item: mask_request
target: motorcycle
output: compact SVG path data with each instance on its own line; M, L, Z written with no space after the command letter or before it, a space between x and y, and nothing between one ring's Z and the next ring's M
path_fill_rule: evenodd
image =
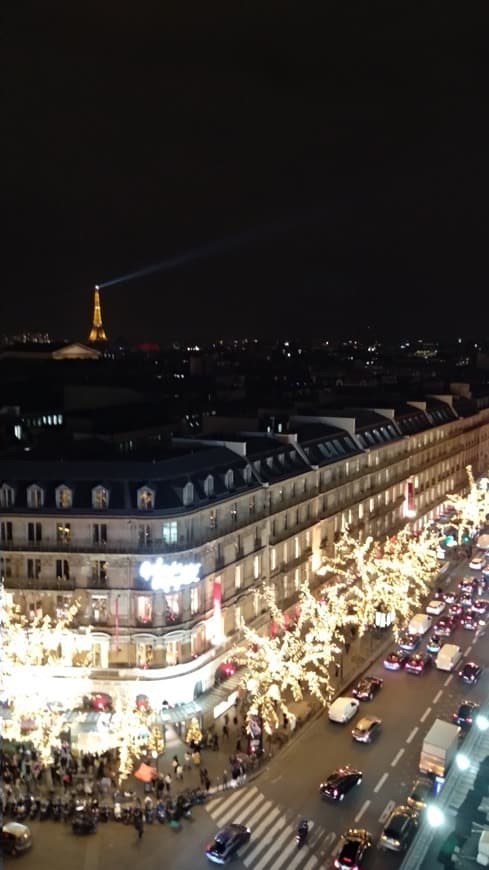
M120 822L122 819L122 807L120 801L116 801L114 802L113 813L113 817L115 821Z
M108 822L109 821L110 813L108 805L104 805L99 808L99 820L104 823Z
M61 800L57 797L52 801L51 812L51 816L54 821L58 821L61 819L62 811L61 804Z
M27 818L28 813L28 809L25 797L20 797L17 801L15 808L15 817L16 821L22 821Z
M42 799L40 802L40 811L39 816L41 822L49 818L51 813L51 801L47 799Z
M35 820L39 813L41 800L37 798L35 798L32 802L29 816L30 820Z
M156 805L156 819L160 824L164 824L166 820L166 811L164 802L160 800Z
M297 847L300 848L303 846L306 841L308 835L309 827L307 820L302 820L299 824L297 829L296 838Z

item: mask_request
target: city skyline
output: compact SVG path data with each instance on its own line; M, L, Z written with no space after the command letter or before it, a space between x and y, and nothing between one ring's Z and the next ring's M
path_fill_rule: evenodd
M288 8L204 11L196 6L193 15L154 11L152 18L130 16L125 6L108 7L93 21L63 9L49 23L33 14L33 27L25 33L15 11L10 9L4 159L6 174L5 207L9 216L5 248L2 317L5 331L38 330L72 338L84 336L90 316L89 289L131 273L148 273L103 290L104 315L112 336L165 341L181 334L206 339L217 334L272 336L362 332L409 334L421 331L442 337L477 332L487 279L485 206L488 184L483 55L477 48L477 16L462 19L448 10L441 23L435 6L425 8L421 29L415 12L407 7L398 21L355 4L346 11L315 3L301 18Z

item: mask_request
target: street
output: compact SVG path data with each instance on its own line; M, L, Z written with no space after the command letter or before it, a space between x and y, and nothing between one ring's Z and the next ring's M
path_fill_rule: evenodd
M253 781L241 788L224 792L204 805L193 807L193 820L183 820L179 831L156 823L147 826L140 842L133 827L115 823L100 824L96 834L86 838L73 836L70 825L51 821L30 823L34 838L33 850L19 859L26 870L68 867L72 870L99 870L135 867L150 870L165 866L181 870L207 866L204 847L221 825L230 821L246 823L252 829L251 840L233 861L231 866L267 870L309 870L331 866L332 855L341 833L349 827L365 827L377 839L391 808L405 800L415 777L422 740L435 718L449 720L464 696L483 703L489 691L489 660L486 641L486 627L475 634L458 626L450 640L465 649L465 659L472 657L486 668L479 683L473 687L462 686L456 676L434 669L421 676L384 670L381 657L367 672L384 677L384 686L371 702L362 702L354 723L364 712L378 715L384 723L376 743L364 745L351 741L351 723L340 725L329 722L326 713L308 723ZM358 767L364 774L362 784L347 795L342 803L327 803L319 798L319 784L337 767L345 763ZM367 867L385 870L399 866L402 857L373 848ZM312 825L306 845L298 851L293 837L299 818L308 818ZM454 588L461 573L474 574L462 566L453 574L449 585Z

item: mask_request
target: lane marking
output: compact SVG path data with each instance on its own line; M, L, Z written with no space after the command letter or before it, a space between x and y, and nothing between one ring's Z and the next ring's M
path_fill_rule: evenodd
M424 722L426 718L430 715L432 708L430 707L428 707L420 718L420 722Z
M394 758L391 763L391 767L395 767L402 756L404 754L405 750L404 748L401 748L398 752Z
M288 829L289 826L278 808L256 828L253 834L260 837L260 841L253 846L251 839L249 843L240 854L246 855L248 863L254 862L262 851L266 849L268 850L280 832L283 832L284 826ZM277 814L280 814L280 818L273 824L271 828L269 826L273 819L276 818ZM269 829L265 836L261 838L261 833L268 827ZM247 847L251 845L251 850Z
M304 870L311 870L315 867L318 862L318 861L317 857L313 854L311 856L303 869Z
M387 804L379 818L379 823L385 823L391 812L394 808L396 804L395 800L390 800Z
M323 845L322 854L324 854L328 848L332 847L336 840L337 836L336 832L331 832L324 838Z
M410 744L417 732L418 732L419 728L418 726L417 726L413 728L413 729L406 740L406 743Z
M366 800L355 817L354 819L355 823L358 823L365 812L370 805L371 801L370 800Z
M387 779L388 778L388 774L386 771L381 777L378 782L374 789L373 788L374 793L378 793Z
M468 646L466 650L466 654L470 654L473 648L473 646L472 644Z
M444 683L444 685L445 687L449 685L453 678L453 674L450 674L446 679Z
M444 692L440 689L434 697L432 703L435 704L439 701L443 693Z

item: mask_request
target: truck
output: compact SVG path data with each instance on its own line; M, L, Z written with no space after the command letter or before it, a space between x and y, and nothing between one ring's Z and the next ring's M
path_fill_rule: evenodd
M458 749L461 735L461 728L455 724L436 719L424 739L419 760L419 772L436 777L440 780L444 779Z

